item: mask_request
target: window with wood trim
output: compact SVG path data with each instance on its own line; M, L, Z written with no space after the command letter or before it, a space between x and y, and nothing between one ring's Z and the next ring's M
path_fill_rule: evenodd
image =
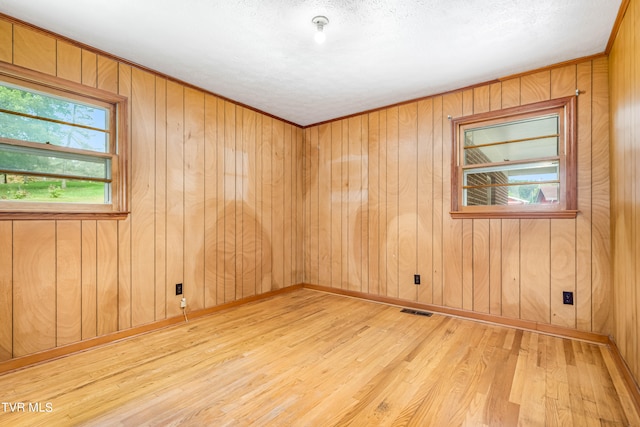
M58 218L67 216L71 218L126 217L127 211L125 142L124 138L126 99L114 94L3 64L0 68L0 218L29 218L54 215Z
M571 218L577 215L576 185L576 97L572 96L491 112L453 119L452 124L453 145L452 168L452 217L483 218Z

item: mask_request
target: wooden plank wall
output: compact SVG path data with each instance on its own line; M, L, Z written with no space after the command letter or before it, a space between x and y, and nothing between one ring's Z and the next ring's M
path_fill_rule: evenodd
M631 0L609 57L610 75L611 117L611 162L612 166L611 207L613 250L613 286L614 338L623 357L636 379L636 383L640 384L640 340L638 336L640 329L640 290L638 284L640 276L639 260L640 256L640 191L638 166L640 162L640 61L640 0Z
M14 358L180 315L179 296L175 296L175 283L183 283L189 310L206 308L302 282L302 223L296 219L302 199L302 129L85 49L51 35L0 19L0 60L9 63L127 96L130 102L131 215L124 221L97 220L71 221L0 221L0 361Z
M313 284L558 326L606 334L610 333L610 271L607 58L600 58L425 99L305 129L305 188L304 210L305 226L305 282ZM579 212L577 219L475 219L455 220L450 217L451 129L448 116L468 115L575 94L576 87L582 92L578 98ZM574 291L575 305L562 305L562 291ZM413 274L421 274L422 285L413 285Z

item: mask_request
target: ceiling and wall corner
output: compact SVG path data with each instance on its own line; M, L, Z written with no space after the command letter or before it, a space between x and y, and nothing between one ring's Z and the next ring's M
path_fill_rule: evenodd
M0 12L162 73L293 123L304 126L495 79L500 77L604 52L622 0L536 0L451 0L318 0L216 1L194 0L98 0L89 2L80 0L1 0ZM315 26L311 21L316 14L328 17L330 24L325 28L327 39L321 46L314 42Z

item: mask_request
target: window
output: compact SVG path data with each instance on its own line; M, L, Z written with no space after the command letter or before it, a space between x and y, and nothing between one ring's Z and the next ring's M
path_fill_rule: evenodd
M76 218L112 217L117 219L126 217L127 209L124 117L126 117L126 98L103 91L3 64L0 68L0 218L33 218L39 215Z
M575 97L567 97L503 110L454 119L452 123L453 144L452 179L452 217L473 218L499 218L503 217L526 218L571 218L576 216L576 148Z

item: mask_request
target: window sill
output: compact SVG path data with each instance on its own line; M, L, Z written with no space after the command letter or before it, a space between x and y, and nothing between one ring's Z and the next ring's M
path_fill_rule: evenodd
M576 218L579 211L575 210L559 210L555 211L511 211L507 212L489 211L478 211L468 212L455 211L450 212L451 217L455 219L572 219Z
M130 212L96 212L56 211L8 211L4 212L0 211L0 220L123 220L127 218Z

